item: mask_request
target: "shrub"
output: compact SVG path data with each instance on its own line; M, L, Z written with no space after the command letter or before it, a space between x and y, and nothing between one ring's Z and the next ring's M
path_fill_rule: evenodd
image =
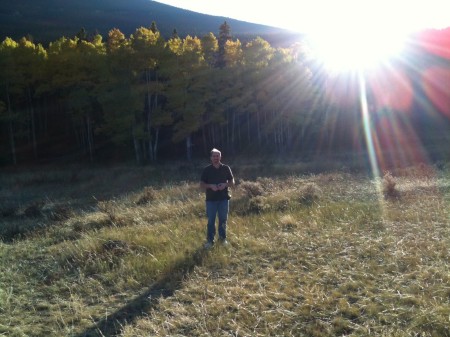
M266 177L259 177L256 179L256 183L260 184L264 192L268 193L273 192L275 192L277 189L276 183L275 183L274 179Z
M274 202L275 208L280 211L285 211L289 209L290 205L290 198L286 196L282 196L280 197L275 199Z
M397 189L396 188L396 182L394 178L391 173L392 172L386 171L383 177L383 193L386 199L387 198L397 198L399 197L399 193Z
M152 201L155 200L156 196L156 194L155 190L151 187L145 187L141 195L139 196L137 201L136 202L137 205L143 205L147 204Z
M265 197L261 196L257 196L255 197L250 199L249 204L249 211L251 212L260 213L266 210L270 209L270 205L267 203L267 199Z
M244 190L247 195L251 198L260 196L264 195L264 190L262 186L259 182L243 181L239 185L242 190Z
M309 205L316 201L320 199L322 192L316 183L309 183L305 185L300 189L299 201L301 204L305 204Z

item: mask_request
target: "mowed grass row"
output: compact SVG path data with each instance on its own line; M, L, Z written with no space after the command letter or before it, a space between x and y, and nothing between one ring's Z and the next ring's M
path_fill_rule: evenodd
M269 336L450 336L450 288L449 255L450 179L447 172L420 169L395 172L381 180L343 172L312 175L287 175L258 178L241 178L233 193L229 226L230 247L217 246L207 253L201 249L205 235L204 200L197 181L170 182L164 186L148 184L126 194L96 202L92 209L72 210L63 217L48 217L46 212L25 221L40 223L24 234L1 244L0 334L11 336ZM20 215L1 218L15 222Z

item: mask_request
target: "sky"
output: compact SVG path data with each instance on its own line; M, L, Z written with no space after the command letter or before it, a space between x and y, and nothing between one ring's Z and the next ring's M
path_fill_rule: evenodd
M252 0L157 0L158 2L193 11L211 15L222 16L244 21L263 24L292 30L307 34L314 33L323 29L323 23L338 25L343 22L347 25L350 21L357 25L383 26L406 32L411 32L426 28L444 28L450 26L450 0L444 0L301 0L287 0L265 1L256 2Z

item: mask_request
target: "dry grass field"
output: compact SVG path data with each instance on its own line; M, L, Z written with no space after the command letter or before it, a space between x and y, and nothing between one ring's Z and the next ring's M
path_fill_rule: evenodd
M353 336L438 337L450 336L450 168L444 165L439 168L423 165L394 170L379 178L345 169L336 169L314 173L300 164L273 165L265 169L230 163L239 182L234 189L228 226L229 246L218 245L207 251L202 249L205 238L204 196L197 186L202 165L177 164L158 167L47 168L0 172L0 336L118 336L125 337L148 336Z

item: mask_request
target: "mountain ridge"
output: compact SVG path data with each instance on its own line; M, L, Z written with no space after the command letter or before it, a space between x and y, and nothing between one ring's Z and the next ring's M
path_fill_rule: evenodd
M170 38L175 28L180 37L190 36L202 36L210 32L217 34L220 26L225 21L230 25L232 36L245 39L261 36L271 42L287 42L293 37L301 35L284 29L234 19L226 17L204 14L171 6L151 0L93 0L84 2L72 0L42 0L38 2L31 0L17 0L13 3L5 0L0 0L0 36L3 41L7 36L16 40L24 36L31 37L37 43L47 43L55 40L63 36L68 37L75 36L81 29L85 29L88 34L100 33L105 38L111 29L118 28L127 36L131 34L139 27L149 27L154 20L164 39Z

